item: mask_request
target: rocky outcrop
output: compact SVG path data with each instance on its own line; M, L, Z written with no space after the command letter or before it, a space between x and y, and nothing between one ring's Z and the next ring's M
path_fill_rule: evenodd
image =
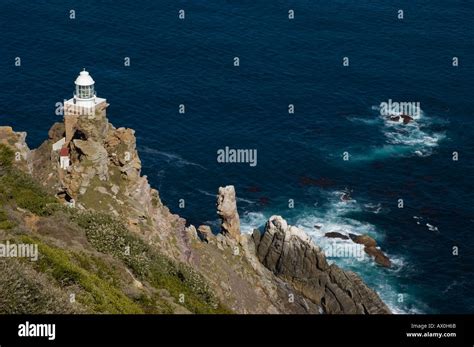
M123 128L119 128L109 132L109 133L105 140L105 146L109 154L110 152L110 159L112 163L119 167L123 177L131 181L138 179L141 171L141 163L136 148L135 130Z
M237 210L235 188L231 185L219 188L217 199L217 212L221 220L221 232L226 236L228 236L237 240L240 238L240 221L239 216Z
M387 267L391 267L391 261L378 247L376 240L367 235L361 235L349 234L349 236L353 242L364 245L364 251L369 255L373 257L376 263L382 266Z
M27 132L15 132L11 127L7 126L0 126L0 143L9 146L13 150L15 154L14 159L14 164L30 173L32 172L30 150L26 142Z
M204 241L210 243L213 237L214 236L210 227L206 225L200 225L197 230L197 232L200 238Z
M328 264L323 253L304 232L287 224L281 217L271 217L263 234L256 230L253 235L241 234L234 186L220 187L217 198L217 212L221 220L221 234L214 236L209 226L187 226L184 219L172 213L162 204L158 191L150 187L147 177L141 175L141 162L137 152L135 135L133 129L115 128L108 121L104 113L92 118L86 117L65 117L65 123L55 123L49 133L49 138L37 149L30 153L22 136L7 129L0 128L0 141L7 141L15 148L24 148L25 157L31 155L32 159L23 162L32 162L33 174L43 185L58 196L73 198L77 208L109 213L123 220L127 228L174 260L185 262L205 276L216 294L236 313L389 313L387 309L376 293L369 289L357 275ZM71 158L71 166L66 170L59 169L58 157L51 145L65 137L70 140L66 142Z
M258 258L263 265L279 277L287 281L308 299L322 307L323 312L333 314L343 313L348 314L374 314L391 313L388 308L374 291L368 287L355 273L342 270L334 264L329 265L324 254L303 231L293 226L289 226L281 216L272 216L266 224L265 231L260 237L256 232L253 238L256 245L256 251Z
M96 172L94 172L102 182L108 179L108 154L105 148L100 143L93 140L73 140L74 147L78 150L80 156L84 156L80 161L89 161L91 168Z

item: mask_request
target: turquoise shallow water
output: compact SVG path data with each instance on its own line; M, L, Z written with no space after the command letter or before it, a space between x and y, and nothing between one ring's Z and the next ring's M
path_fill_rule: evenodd
M71 96L75 75L85 66L96 80L98 94L110 101L109 118L114 125L135 128L144 172L170 208L195 224L208 222L217 227L215 195L220 185L234 184L237 190L239 209L245 231L262 225L271 214L280 214L309 233L319 245L328 244L322 233L337 230L372 234L394 262L394 268L386 271L370 262L336 258L336 262L361 274L396 312L474 312L474 302L469 289L473 287L473 150L473 25L474 5L464 1L398 1L396 6L390 1L301 1L294 3L290 1L186 2L145 1L120 4L110 1L1 2L0 122L28 132L28 142L33 148L43 141L51 124L59 119L54 113L55 103ZM381 117L377 105L388 100L420 102L423 113L415 123L406 126L394 125ZM246 164L218 164L216 150L227 147L257 149L259 162L254 168ZM339 196L346 187L353 190L354 203L341 203ZM186 9L186 21L178 21L177 10ZM398 8L405 10L405 20L395 20ZM295 21L287 20L288 8L295 9ZM460 67L451 67L452 56L459 56ZM178 114L178 104L186 104L186 115ZM350 57L350 67L342 68L343 56ZM451 160L453 150L461 153L458 163ZM397 209L397 198L404 198L405 209ZM454 244L461 249L458 258L451 255ZM20 69L12 64L18 55L23 61ZM123 57L131 57L131 67L123 67ZM240 56L241 67L232 66L234 56ZM348 163L341 159L345 150L352 155ZM77 11L75 21L67 17L70 9ZM296 105L293 116L287 113L289 103ZM179 208L179 199L185 199L186 208ZM294 208L288 208L288 199L294 199ZM434 232L427 224L439 229Z

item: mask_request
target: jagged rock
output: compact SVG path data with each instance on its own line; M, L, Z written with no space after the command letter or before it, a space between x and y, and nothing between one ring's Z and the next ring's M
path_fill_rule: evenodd
M240 236L240 221L239 216L237 210L235 188L231 185L219 188L217 199L217 212L221 220L221 232L225 235L238 240Z
M361 279L354 273L342 270L334 264L329 266L323 253L302 230L292 226L288 226L287 222L280 216L272 216L266 224L265 231L256 249L258 258L269 270L290 283L303 295L314 303L321 306L325 313L347 313L351 314L358 313L391 313L387 307L373 290L367 287Z
M105 147L110 156L110 161L118 167L124 176L124 177L131 181L137 180L140 176L141 166L141 162L136 150L136 144L135 131L131 129L121 128L110 130L105 141Z
M261 237L262 236L260 230L256 229L254 229L252 234L252 238L256 247L258 247L259 243L260 243Z
M198 236L197 231L194 225L191 225L185 228L186 233L190 239L198 239Z
M380 265L386 267L391 267L391 262L389 258L379 249L374 246L372 247L367 247L367 245L364 249L365 252L371 256L374 257L375 262Z
M210 242L214 236L210 227L206 225L200 225L197 230L198 234L203 241Z
M229 240L224 236L221 234L217 234L215 238L216 238L216 240L217 244L220 249L223 249L223 247L227 247L229 244L230 243L226 241Z
M371 237L367 235L361 235L349 234L349 235L353 242L360 244L362 244L367 247L375 247L377 244L375 240Z
M63 123L58 122L53 124L48 133L48 136L50 140L54 143L65 137L65 128L64 123Z
M85 156L87 160L88 160L92 163L97 175L98 175L101 180L105 180L108 179L108 154L105 148L99 143L95 141L91 140L73 140L75 148L79 150L81 154ZM85 162L82 159L81 162Z
M325 237L332 238L339 238L345 240L349 239L349 237L348 236L338 232L327 232L326 234L325 232Z
M356 243L365 245L364 250L368 255L373 256L376 263L382 266L387 267L391 267L391 262L389 258L377 247L377 243L374 239L367 235L361 235L349 234L350 238Z

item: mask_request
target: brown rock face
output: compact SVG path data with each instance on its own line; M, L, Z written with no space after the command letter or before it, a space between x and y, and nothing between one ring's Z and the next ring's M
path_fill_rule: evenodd
M391 267L391 262L390 260L382 251L375 247L367 247L367 245L364 249L365 252L371 256L374 257L375 262L380 265L386 267Z
M375 292L366 285L355 273L343 270L333 264L329 266L324 254L303 231L293 226L288 226L286 221L281 216L272 216L266 224L265 231L261 238L253 238L256 245L256 251L258 258L263 265L279 277L287 281L303 295L314 303L318 304L326 314L386 314L391 312Z
M375 247L377 244L375 240L369 236L367 235L361 235L349 234L349 235L354 242L360 244L362 244L367 247Z
M79 151L81 155L85 156L86 159L90 161L93 166L95 173L99 176L100 180L108 180L108 154L105 148L99 143L92 140L86 140L88 141L80 140L73 140L74 145Z
M219 188L217 199L217 212L221 220L221 232L226 236L228 236L237 240L240 238L240 221L239 216L237 210L235 188L231 185Z
M349 234L350 238L356 243L365 245L364 250L368 255L373 256L376 263L382 266L387 267L391 267L391 262L389 258L377 247L377 243L374 239L367 235L361 235Z
M133 129L120 128L110 131L105 141L105 146L110 156L111 161L119 168L124 178L128 179L130 181L136 180L140 177L141 167L141 163L136 148L136 140Z
M200 225L197 230L197 233L202 240L209 243L213 237L214 236L210 227L206 225Z

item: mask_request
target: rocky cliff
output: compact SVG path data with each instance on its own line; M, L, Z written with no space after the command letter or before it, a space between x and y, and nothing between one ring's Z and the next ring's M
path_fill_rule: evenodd
M352 272L343 270L334 264L329 265L323 252L311 240L304 232L293 226L289 226L281 216L272 216L267 223L263 236L257 229L253 234L253 239L255 243L258 259L272 272L292 284L295 289L305 297L320 305L324 313L373 314L389 313L387 306L383 303L375 292L366 286L359 276Z
M211 312L219 307L238 313L389 313L388 309L375 292L366 286L357 275L328 264L323 252L300 230L287 224L283 218L274 215L268 222L263 233L256 231L251 235L241 234L234 186L219 187L216 198L217 214L221 220L221 230L212 232L209 226L186 225L186 221L162 204L157 190L151 188L146 177L141 175L141 164L136 147L134 130L115 127L107 121L104 110L93 117L66 116L64 122L54 124L48 134L48 139L37 149L30 151L25 142L26 134L16 133L10 128L0 127L0 142L17 153L16 168L32 176L47 194L54 196L61 205L69 207L66 213L60 211L40 216L35 209L25 211L14 199L6 200L4 207L16 222L16 233L42 238L45 250L53 244L66 252L89 252L106 263L114 262L120 271L121 285L117 294L129 298L142 298L137 310L146 308L150 312L159 312L164 306L172 312ZM60 168L60 156L66 153L70 162L69 166ZM184 293L192 298L192 303L179 301ZM131 245L135 245L124 255L123 249ZM83 302L80 310L87 310L87 301ZM53 282L61 289L64 284Z

